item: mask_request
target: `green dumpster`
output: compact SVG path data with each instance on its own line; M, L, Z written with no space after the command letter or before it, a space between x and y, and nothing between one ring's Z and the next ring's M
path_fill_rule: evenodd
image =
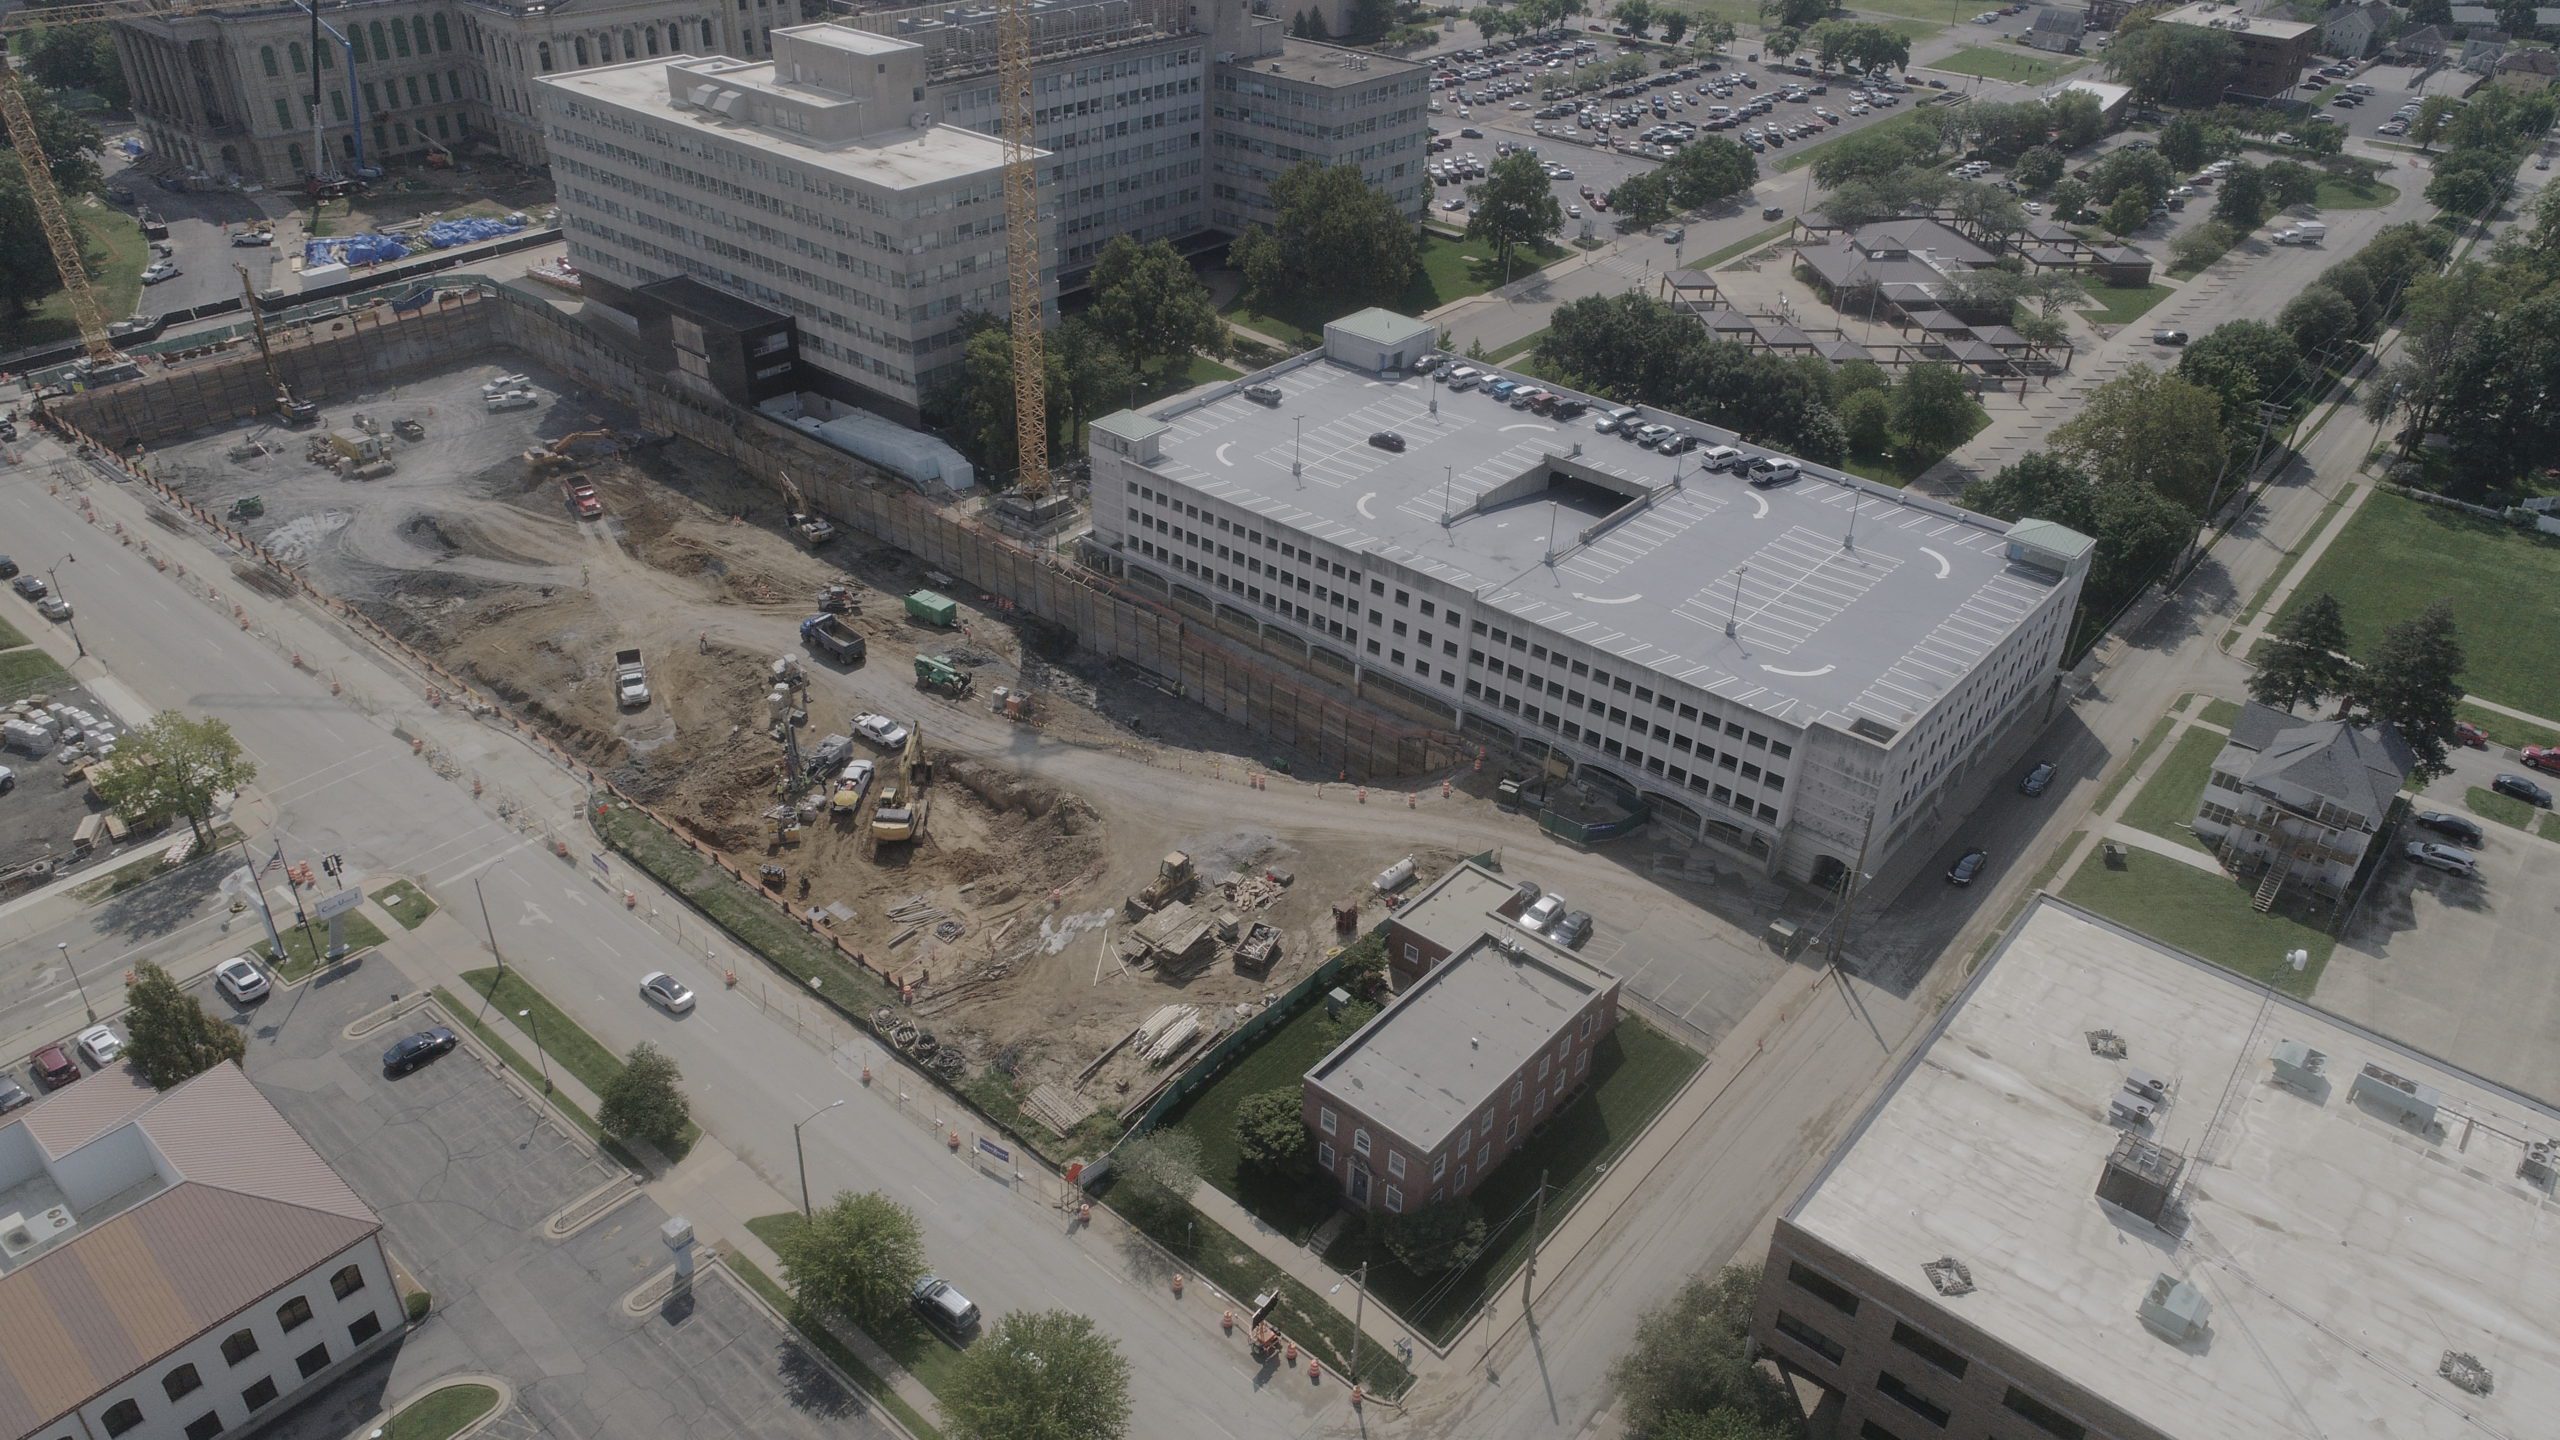
M932 590L918 590L905 597L905 608L911 617L927 624L948 628L956 626L958 619L958 608L955 601Z

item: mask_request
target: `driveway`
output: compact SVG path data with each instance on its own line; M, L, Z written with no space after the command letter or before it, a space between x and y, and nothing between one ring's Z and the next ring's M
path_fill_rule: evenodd
M623 1173L534 1107L469 1046L397 1081L383 1077L378 1056L394 1036L443 1019L430 1011L385 1015L407 984L385 966L367 966L335 980L281 991L251 1015L250 1077L384 1219L392 1258L435 1295L435 1312L387 1359L346 1378L269 1432L279 1440L344 1440L392 1397L409 1397L446 1375L493 1372L514 1386L514 1409L495 1433L649 1440L889 1440L898 1434L860 1395L847 1392L721 1270L705 1269L690 1300L628 1313L623 1299L671 1262L658 1232L667 1214L635 1193L560 1241L549 1237L551 1218Z

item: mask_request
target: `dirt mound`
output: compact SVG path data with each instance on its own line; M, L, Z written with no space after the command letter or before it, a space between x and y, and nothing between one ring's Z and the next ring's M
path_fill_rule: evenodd
M1025 777L1015 770L973 759L955 758L945 763L941 773L998 814L1016 814L1037 820L1055 817L1058 833L1079 836L1100 823L1098 814L1082 799Z

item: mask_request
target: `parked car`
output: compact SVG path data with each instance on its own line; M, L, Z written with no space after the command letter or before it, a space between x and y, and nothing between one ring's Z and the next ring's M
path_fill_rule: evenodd
M1371 446L1392 452L1401 453L1407 448L1407 442L1399 432L1391 431L1374 432L1367 441Z
M2477 847L2485 843L2485 831L2478 823L2466 817L2435 811L2420 811L2413 816L2414 822L2420 826L2452 837L2470 846Z
M12 589L23 598L33 602L41 599L48 593L49 587L43 577L32 575L21 574L12 581Z
M75 1047L82 1058L95 1068L103 1069L114 1063L124 1051L124 1041L108 1025L93 1025L80 1033L76 1038Z
M12 579L20 574L20 568L13 558L6 555L0 555L0 579Z
M84 1073L63 1045L56 1044L39 1048L31 1058L32 1073L46 1091L58 1090L80 1079Z
M1523 910L1518 923L1532 933L1544 933L1563 916L1566 903L1561 895L1549 892Z
M236 1004L246 1005L266 996L271 988L270 981L253 960L244 955L223 962L215 971L215 987Z
M2546 773L2560 774L2560 747L2525 746L2520 752L2520 758L2527 767Z
M695 1007L695 996L689 989L667 972L652 972L640 982L641 992L646 1000L672 1015L687 1013Z
M156 260L144 268L140 275L140 282L145 285L154 285L177 277L182 273L178 265L172 260Z
M58 595L49 595L37 603L37 611L43 618L57 622L69 621L73 614L73 610L69 602Z
M2033 766L2022 780L2019 787L2021 794L2031 797L2040 796L2045 793L2056 773L2056 766L2048 761Z
M1559 920L1551 932L1551 938L1568 949L1579 949L1589 938L1592 928L1592 917L1584 911L1569 911Z
M2551 791L2524 776L2511 773L2502 773L2495 776L2491 787L2495 792L2547 809L2553 804Z
M1978 848L1965 851L1946 874L1949 883L1961 887L1970 885L1979 875L1987 862L1987 851Z
M866 712L856 716L854 726L856 733L864 740L884 750L895 750L904 747L909 737L908 727L884 715Z
M0 1076L0 1115L33 1103L33 1096L13 1078Z
M2480 727L2467 722L2456 721L2454 728L2454 738L2458 743L2471 748L2487 748L2489 741L2487 733Z
M1749 468L1749 484L1755 488L1772 488L1792 482L1800 476L1801 468L1798 462L1792 459L1776 457L1763 457Z
M929 1274L917 1281L911 1292L911 1306L922 1319L956 1342L963 1341L977 1329L982 1315L979 1308L948 1282Z
M1283 400L1283 392L1275 386L1258 385L1247 387L1243 392L1246 398L1252 402L1273 408L1279 407ZM1449 362L1443 361L1442 369L1452 368Z
M2478 878L2477 863L2467 853L2450 846L2429 842L2411 842L2405 846L2404 852L2408 859L2423 866L2466 877Z
M458 1037L449 1027L438 1026L405 1036L388 1049L383 1056L383 1066L386 1073L394 1076L405 1075L455 1049L458 1045Z
M2162 328L2155 331L2151 337L2153 344L2168 347L2181 347L2186 345L2190 338L2187 331L2171 328Z

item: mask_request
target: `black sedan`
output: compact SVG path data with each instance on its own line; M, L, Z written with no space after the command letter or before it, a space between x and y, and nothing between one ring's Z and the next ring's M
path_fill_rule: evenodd
M2413 816L2415 823L2424 828L2446 835L2475 848L2485 844L2485 832L2479 824L2467 817L2432 811L2420 811Z
M2550 790L2524 776L2512 773L2500 773L2493 779L2492 790L2541 808L2550 808L2554 802Z
M1947 873L1948 883L1958 886L1968 886L1978 877L1987 862L1987 851L1977 848L1964 852Z
M404 1075L455 1049L459 1039L450 1028L439 1026L408 1035L397 1042L386 1051L383 1058L384 1071L392 1075Z
M2019 787L2021 794L2031 797L2041 796L2049 787L2056 772L2056 766L2049 762L2036 764L2023 778Z

